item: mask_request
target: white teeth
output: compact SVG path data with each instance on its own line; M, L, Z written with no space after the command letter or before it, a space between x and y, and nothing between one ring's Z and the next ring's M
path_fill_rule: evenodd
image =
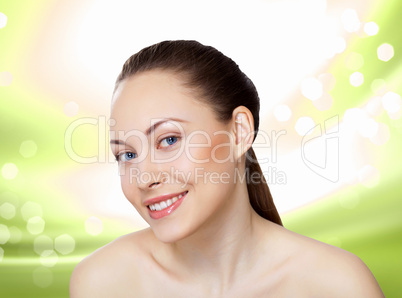
M160 211L170 206L177 201L177 200L182 198L184 196L181 194L177 197L173 197L172 199L168 199L168 200L153 204L148 206L151 211ZM185 192L184 195L188 193L186 192Z

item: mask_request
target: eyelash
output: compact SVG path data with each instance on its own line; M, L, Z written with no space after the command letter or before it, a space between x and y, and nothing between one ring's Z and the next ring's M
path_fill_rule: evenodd
M175 145L181 138L178 136L171 135L162 139L157 142L157 149L162 149L170 147ZM130 153L134 155L135 157L132 158L127 161L137 158L137 154L129 151L125 151L127 152L122 152L116 155L115 156L117 162L121 162L121 158L126 154ZM175 140L175 142L171 144L169 144L165 147L161 147L162 142L169 140L167 139L171 139L174 138Z

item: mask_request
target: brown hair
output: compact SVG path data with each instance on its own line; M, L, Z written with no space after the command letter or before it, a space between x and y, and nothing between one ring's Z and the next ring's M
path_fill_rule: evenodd
M116 88L122 80L141 72L157 69L168 70L178 74L185 79L184 85L196 91L201 95L202 100L214 109L218 119L225 122L231 120L233 110L240 105L248 108L254 117L254 123L255 139L259 126L259 112L260 106L258 93L253 83L239 68L235 62L211 46L205 46L196 41L178 40L176 41L164 41L145 48L130 57L124 64L121 72L116 81ZM247 178L247 187L251 206L260 216L277 224L282 225L280 217L277 211L267 184L252 148L246 153L246 174L251 175L255 173L260 177L260 181L256 183Z

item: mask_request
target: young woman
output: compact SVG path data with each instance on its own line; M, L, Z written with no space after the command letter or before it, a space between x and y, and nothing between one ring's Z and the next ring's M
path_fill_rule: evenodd
M251 146L259 128L259 98L254 85L232 60L213 48L194 41L165 41L142 50L127 60L117 80L112 105L111 147L119 164L123 193L151 227L144 230L123 236L98 250L81 262L73 272L70 284L70 297L383 297L382 292L370 271L358 257L343 250L288 231L283 226Z

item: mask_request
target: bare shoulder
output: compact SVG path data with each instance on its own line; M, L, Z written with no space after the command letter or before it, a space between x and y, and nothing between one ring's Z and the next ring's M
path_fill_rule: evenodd
M289 272L297 273L290 276L291 283L296 283L301 286L303 291L307 296L344 297L384 297L384 296L375 278L369 269L359 257L347 251L292 232L280 227L279 233L286 239L282 244L292 248L288 250L290 257L288 263Z
M149 232L147 229L120 237L108 244L98 249L90 255L83 259L75 268L70 279L70 297L112 297L110 296L118 297L119 290L123 291L128 289L120 289L122 284L126 282L134 287L133 281L139 280L134 277L139 273L136 268L141 268L141 262L146 261L146 250L141 244L146 242Z

